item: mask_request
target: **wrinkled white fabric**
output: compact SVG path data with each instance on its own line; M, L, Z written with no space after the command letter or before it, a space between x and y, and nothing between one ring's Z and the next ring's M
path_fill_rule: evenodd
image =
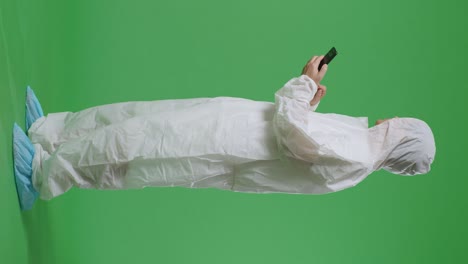
M390 120L369 129L366 117L352 117L338 114L314 112L319 104L312 107L309 103L317 90L317 85L305 74L290 80L275 93L275 103L231 97L199 98L119 103L94 107L75 113L68 112L48 114L34 122L28 132L36 150L33 162L33 184L40 194L40 198L47 200L62 194L72 187L103 189L131 189L152 186L181 186L195 188L216 188L235 191L264 193L275 192L313 194L320 194L338 191L356 185L374 171L383 168L391 171L392 165L399 173L410 164L397 156L415 146L407 143L403 148L396 147L413 132L400 120L405 120L412 124L411 119ZM432 134L425 122L415 119L418 126L426 125L425 130L415 136L425 135L414 155L410 171L417 173L419 168L426 173L435 153ZM421 151L427 154L420 157Z
M373 149L378 149L379 151L376 169L382 168L392 173L407 176L422 174L430 171L432 163L435 157L436 148L434 136L431 129L424 121L414 118L394 118L382 125L371 128L371 143Z

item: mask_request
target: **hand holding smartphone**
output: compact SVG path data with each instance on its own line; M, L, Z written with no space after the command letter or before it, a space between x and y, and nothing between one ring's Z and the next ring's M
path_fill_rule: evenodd
M336 50L333 46L329 52L325 55L323 57L322 60L318 61L318 59L323 56L313 56L306 64L303 69L301 75L306 75L310 77L315 83L320 84L321 80L322 80L326 73L326 71L320 71L320 70L324 64L328 65L337 54Z

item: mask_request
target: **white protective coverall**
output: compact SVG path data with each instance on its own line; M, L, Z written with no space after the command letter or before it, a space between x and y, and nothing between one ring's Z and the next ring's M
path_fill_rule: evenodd
M317 90L317 85L305 74L290 80L275 93L275 103L231 97L199 98L118 103L94 107L76 113L66 112L49 114L35 121L28 132L35 149L33 164L33 184L42 199L48 200L64 193L72 187L102 189L130 189L152 186L179 186L195 188L205 188L210 187L235 191L264 193L277 192L304 194L322 194L337 191L354 186L366 178L370 173L381 168L404 175L411 175L429 172L435 153L435 145L431 130L423 121L412 118L395 118L368 129L367 117L352 117L338 114L314 112L318 105L310 106L310 102Z

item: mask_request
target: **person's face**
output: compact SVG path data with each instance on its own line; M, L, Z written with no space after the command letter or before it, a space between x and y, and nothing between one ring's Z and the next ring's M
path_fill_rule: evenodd
M388 120L392 119L393 118L389 118L385 119L378 119L375 124L376 125L378 125ZM396 118L398 118L398 116L393 117Z

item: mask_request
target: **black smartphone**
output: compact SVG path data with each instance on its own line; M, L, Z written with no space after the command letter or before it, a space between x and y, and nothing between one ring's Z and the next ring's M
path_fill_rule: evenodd
M321 68L322 68L323 64L329 64L332 60L337 54L335 47L332 47L324 57L321 61L318 67L319 72Z

